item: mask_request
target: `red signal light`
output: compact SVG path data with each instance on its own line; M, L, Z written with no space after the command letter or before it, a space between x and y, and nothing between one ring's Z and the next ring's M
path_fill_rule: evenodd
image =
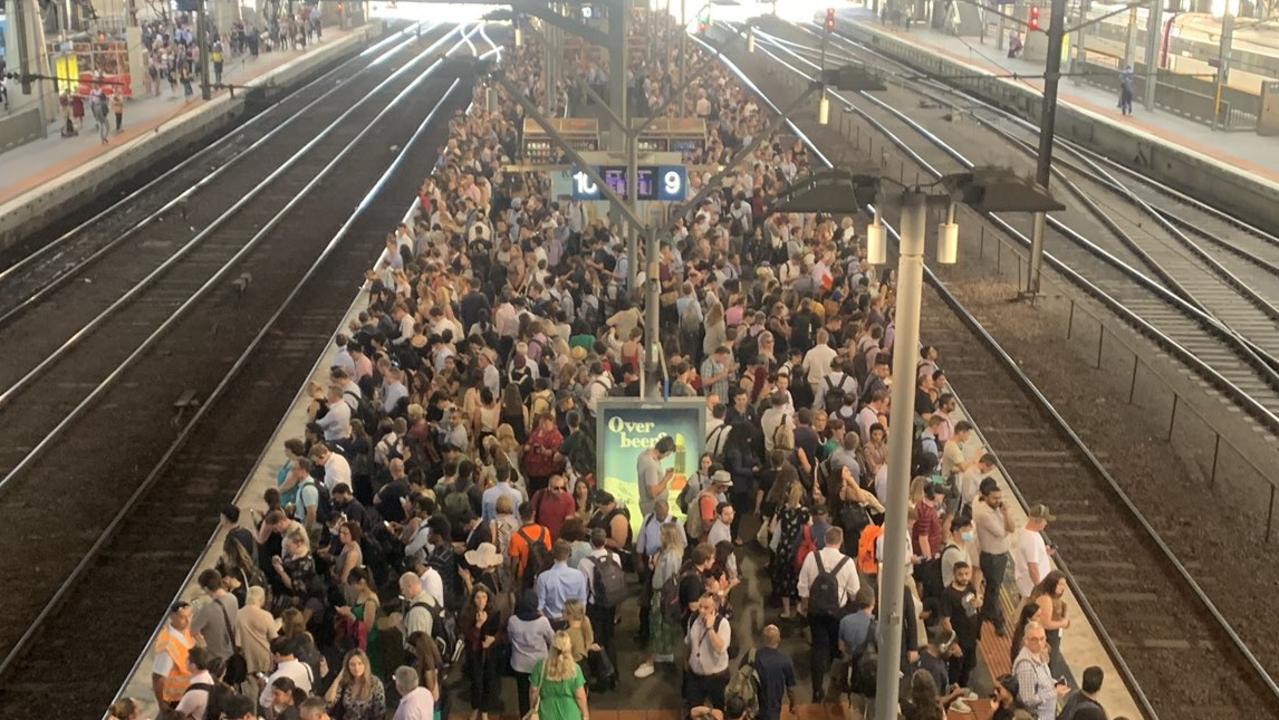
M1040 29L1040 7L1031 5L1029 9L1028 26L1030 30L1035 31Z
M828 8L826 12L826 17L824 27L826 32L834 32L836 22L835 15L835 8Z

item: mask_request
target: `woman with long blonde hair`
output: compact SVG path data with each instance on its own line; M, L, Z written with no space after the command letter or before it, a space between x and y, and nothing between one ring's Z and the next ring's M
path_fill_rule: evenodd
M573 642L568 632L562 630L555 633L548 657L538 661L531 674L529 697L531 707L535 708L540 720L586 720L589 716L584 676L578 664L573 658Z

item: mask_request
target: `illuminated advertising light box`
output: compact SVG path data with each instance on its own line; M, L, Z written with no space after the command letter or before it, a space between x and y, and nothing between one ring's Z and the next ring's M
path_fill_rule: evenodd
M642 453L654 447L662 436L669 436L675 441L675 450L662 461L663 469L674 469L674 476L667 489L667 495L672 515L681 516L676 500L687 483L687 478L695 473L705 444L705 401L701 398L673 398L665 400L649 400L634 398L606 398L599 401L597 407L596 432L599 487L608 492L629 509L632 528L637 533L643 518L638 481L638 461Z

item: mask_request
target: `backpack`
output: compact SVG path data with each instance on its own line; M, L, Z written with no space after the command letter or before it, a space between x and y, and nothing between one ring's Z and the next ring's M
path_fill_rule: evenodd
M333 508L332 501L329 489L322 483L317 482L313 476L309 476L306 480L298 486L299 490L299 499L301 496L300 490L310 484L316 488L318 499L316 513L316 524L322 526L326 525L332 514Z
M876 623L872 620L866 637L859 649L855 650L852 654L849 666L848 688L853 693L868 698L875 698L877 683L878 653L874 639L876 632Z
M379 409L369 398L348 390L342 394L352 397L355 401L355 406L352 410L352 417L361 420L366 429L377 428L380 417Z
M692 511L687 513L687 517L685 525L686 531L691 540L700 541L705 531L703 519L701 515L701 499L705 496L710 496L710 492L705 490L698 493L694 501L688 505L693 508Z
M208 695L203 718L207 720L215 720L222 717L224 708L228 699L235 695L235 690L230 686L224 683L216 681L212 684L206 683L193 683L189 685L186 691L201 690L206 691Z
M443 498L443 510L446 517L452 525L459 527L465 523L461 522L470 515L472 509L467 492L453 489Z
M748 332L739 343L736 349L738 363L743 367L746 367L753 364L759 353L759 345L758 336L760 333L752 334Z
M660 611L665 619L670 623L678 625L682 618L684 609L679 601L679 583L682 575L676 574L669 577L660 589Z
M876 549L877 540L883 533L883 526L871 524L863 529L859 538L857 555L858 569L863 573L869 575L878 575L878 561Z
M592 587L594 597L593 604L605 608L613 608L620 604L626 598L628 591L625 574L618 560L611 551L603 557L592 557L592 564L593 568Z
M829 376L824 377L825 391L823 402L824 406L828 414L835 414L843 407L846 394L844 387L845 382L849 376L843 375L838 384L834 384Z
M742 702L747 711L744 717L756 717L759 710L759 702L760 680L758 672L755 666L756 650L751 648L731 676L725 689L725 701L735 698Z
M796 550L796 554L793 561L797 575L800 570L801 570L806 559L809 555L817 550L815 543L812 536L812 525L805 525L802 531L800 543Z
M692 504L694 499L700 495L701 489L700 482L697 478L697 475L692 475L687 478L685 487L680 492L676 500L677 505L680 511L686 515L689 513L688 507Z
M543 541L546 536L547 531L543 526L536 540L527 535L522 527L515 533L524 540L528 549L528 556L522 580L523 588L532 588L538 575L553 566L554 562L551 553Z
M438 646L444 667L451 667L461 656L464 646L457 629L455 618L445 612L443 607L433 603L417 602L410 605L408 612L418 607L426 608L432 619L431 636Z
M837 575L851 559L844 555L832 570L826 571L819 551L814 554L818 573L810 586L809 603L809 612L814 615L829 617L838 617L843 606L840 600L840 589Z

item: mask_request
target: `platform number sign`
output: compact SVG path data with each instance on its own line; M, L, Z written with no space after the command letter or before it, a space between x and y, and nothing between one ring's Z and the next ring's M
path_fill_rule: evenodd
M687 198L687 169L683 166L671 165L667 166L637 166L638 180L638 201L680 202ZM582 171L576 171L571 177L572 198L579 200L601 200L604 196L598 184ZM623 166L599 166L594 169L616 195L629 200L627 185L627 168Z

